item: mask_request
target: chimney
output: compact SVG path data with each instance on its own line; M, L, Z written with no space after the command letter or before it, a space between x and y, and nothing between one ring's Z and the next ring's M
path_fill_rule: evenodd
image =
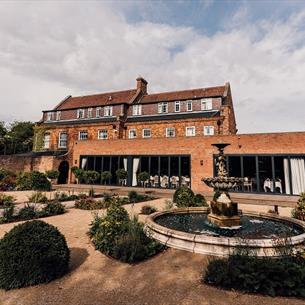
M139 90L140 89L143 94L147 94L147 81L142 77L140 76L136 79L137 83L137 90Z

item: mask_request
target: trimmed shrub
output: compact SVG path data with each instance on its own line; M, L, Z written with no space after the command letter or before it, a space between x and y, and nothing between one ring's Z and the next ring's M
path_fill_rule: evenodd
M286 296L305 297L305 291L304 287L305 277L305 260L302 258L285 258L279 259L250 257L246 256L237 256L232 256L227 259L217 259L210 262L204 277L204 282L210 284L224 288L240 290L245 292L258 293L274 296Z
M34 206L26 205L24 208L20 209L20 210L17 217L20 220L29 220L33 219L37 217L36 212L36 210Z
M117 178L121 180L122 179L126 179L128 174L126 170L122 168L118 169L116 172L116 176L119 177Z
M149 215L156 212L157 210L156 208L149 205L144 205L141 210L141 214L148 215Z
M194 199L194 195L193 191L189 188L184 186L180 187L175 191L173 198L173 202L179 207L189 207L193 206Z
M51 189L51 185L45 174L41 173L37 171L31 171L33 172L22 173L18 175L17 180L17 189L20 190L33 190L44 191L48 191Z
M42 221L36 220L35 221L27 222L17 225L10 231L4 235L3 239L0 240L0 287L7 290L17 288L43 283L49 282L64 275L68 270L68 266L70 254L65 238L55 227Z
M4 208L5 207L13 204L15 200L13 196L9 196L4 194L0 194L0 208Z
M89 171L84 171L83 176L84 179L87 184L93 184L100 178L100 174L96 171L92 170L87 170Z
M207 207L208 205L204 196L200 194L196 194L194 197L193 202L193 206L199 206L197 207L203 206Z
M75 207L79 209L88 210L93 210L105 208L109 207L110 203L108 202L103 201L99 200L95 200L91 198L86 198L88 199L81 199L76 201L75 203Z
M54 202L50 203L49 203L41 210L43 211L38 212L38 215L41 217L45 217L50 216L63 214L65 213L65 209L64 205L59 202Z
M38 203L45 203L49 200L48 199L42 192L38 191L36 192L35 192L30 196L28 198L29 202Z
M112 178L112 175L110 171L105 171L101 173L101 179L103 183L104 181L105 185L107 181Z
M53 180L57 179L59 176L59 171L55 170L50 170L46 171L46 177Z
M144 184L144 182L150 179L150 174L148 172L144 171L142 173L141 171L138 175L138 180Z

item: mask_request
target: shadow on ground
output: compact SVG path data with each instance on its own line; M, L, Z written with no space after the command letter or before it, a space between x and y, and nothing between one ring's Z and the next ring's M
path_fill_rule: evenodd
M82 265L86 260L89 255L88 251L86 249L82 248L81 248L74 247L70 248L70 256L69 273L71 273L72 272Z

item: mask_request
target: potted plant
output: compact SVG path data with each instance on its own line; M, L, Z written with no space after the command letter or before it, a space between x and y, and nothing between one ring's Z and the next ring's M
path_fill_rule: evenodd
M71 169L71 170L74 175L76 179L76 183L79 184L82 178L84 178L84 172L85 172L84 170L79 168L75 166L74 165Z
M126 170L121 168L122 169L118 169L116 172L116 176L117 176L119 180L119 184L121 185L125 185L126 183L127 176L128 174Z
M50 180L51 184L56 184L56 180L57 180L59 176L59 172L56 170L48 170L47 172L46 170L46 175L49 180Z
M149 181L150 176L148 172L144 171L142 173L141 171L138 175L138 179L141 183L141 184L145 189L145 184L148 180Z
M105 171L101 173L101 177L102 183L103 181L105 185L106 183L108 182L106 181L112 178L112 175L110 171Z

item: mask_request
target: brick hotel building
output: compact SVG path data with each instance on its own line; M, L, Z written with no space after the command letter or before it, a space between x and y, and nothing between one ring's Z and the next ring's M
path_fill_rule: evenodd
M35 128L34 148L31 157L19 157L19 166L27 170L41 170L58 169L60 172L59 183L74 183L74 178L71 172L71 166L77 166L86 170L109 171L113 174L108 183L114 185L119 184L115 173L117 169L122 168L128 171L128 177L123 183L127 186L136 186L140 184L137 178L139 173L145 171L150 174L150 179L144 183L147 187L168 188L175 188L179 185L187 185L197 192L209 190L201 181L202 177L215 175L214 159L216 151L210 144L220 142L227 142L231 144L226 150L228 171L230 175L246 178L243 186L235 191L240 192L266 193L295 195L305 190L305 132L270 133L260 134L237 134L232 95L229 82L221 86L152 94L148 93L146 80L139 76L136 81L136 89L76 97L68 96L53 109L43 111L43 118Z

